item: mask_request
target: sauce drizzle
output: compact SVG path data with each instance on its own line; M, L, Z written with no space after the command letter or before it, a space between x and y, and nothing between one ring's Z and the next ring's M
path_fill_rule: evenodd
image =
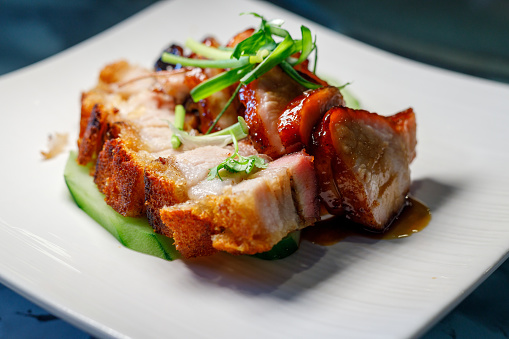
M430 209L420 201L411 197L407 197L406 205L401 212L393 221L389 227L382 233L378 233L372 232L344 217L334 216L316 223L315 226L305 228L302 232L301 237L306 240L319 245L326 246L332 245L348 237L355 236L359 236L379 240L395 239L408 237L423 230L428 224L431 219Z

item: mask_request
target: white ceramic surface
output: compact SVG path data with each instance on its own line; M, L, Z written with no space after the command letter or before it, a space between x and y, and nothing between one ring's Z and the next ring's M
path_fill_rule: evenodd
M0 142L2 153L0 204L0 281L50 311L94 335L105 337L159 338L166 337L211 337L234 338L283 337L401 338L418 336L462 299L506 257L509 247L509 138L505 132L509 125L508 86L436 69L385 53L344 37L263 2L229 1L222 4L215 2L172 1L158 4L110 30L52 58L0 78L1 125ZM394 113L410 106L416 110L418 122L418 155L412 166L412 194L432 208L432 221L424 231L406 239L383 241L350 238L331 247L320 247L304 241L298 253L282 261L268 262L252 258L221 255L196 260L168 262L126 249L75 205L67 191L62 174L66 156L62 155L53 160L43 162L39 152L45 149L47 136L55 132L69 132L71 141L68 149L74 148L78 126L80 92L94 86L99 69L105 64L121 58L150 67L160 52L171 42L184 42L188 36L199 39L211 33L223 41L247 27L258 25L258 20L237 13L255 11L269 18L284 18L287 27L298 37L300 24L306 24L319 37L319 72L352 83L350 88L366 108L384 114ZM219 6L221 15L212 15Z

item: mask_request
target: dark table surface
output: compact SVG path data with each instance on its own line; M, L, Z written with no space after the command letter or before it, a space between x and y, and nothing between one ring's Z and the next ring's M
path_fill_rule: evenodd
M330 1L324 0L273 0L271 2L346 35L405 57L444 68L509 84L509 0L451 0L447 1L387 0ZM76 44L112 26L153 3L153 0L113 0L109 1L85 0L46 0L36 1L0 0L0 75L10 72L48 57ZM422 338L509 338L509 261L499 267L492 275L450 313L426 333ZM49 313L6 287L0 284L0 338L90 338L88 334Z

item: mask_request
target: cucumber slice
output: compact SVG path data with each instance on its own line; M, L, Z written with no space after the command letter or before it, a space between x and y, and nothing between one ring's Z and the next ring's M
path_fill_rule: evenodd
M300 237L301 231L294 231L288 235L279 242L270 250L266 252L255 254L253 256L260 259L269 260L277 260L285 258L289 256L298 250L300 242Z
M360 109L360 105L361 107L359 100L351 94L351 92L346 88L344 88L340 90L340 91L343 96L343 98L347 107L349 108L356 109Z
M73 198L79 207L115 237L120 243L126 247L139 252L155 256L167 260L173 260L179 258L181 254L176 250L171 238L155 233L145 218L135 218L125 217L119 214L106 204L103 194L99 192L92 178L89 174L89 167L78 165L76 161L77 153L71 150L64 172L65 181Z
M180 254L176 249L171 238L155 233L145 218L137 218L125 217L119 214L106 204L104 195L100 192L89 173L91 166L81 166L76 163L77 152L71 150L64 171L64 178L70 192L77 205L86 213L115 237L122 245L135 251L155 256L167 260L172 260L180 258ZM254 257L266 260L275 260L284 258L295 252L299 247L300 231L296 231L284 238L269 251L263 253L255 254Z

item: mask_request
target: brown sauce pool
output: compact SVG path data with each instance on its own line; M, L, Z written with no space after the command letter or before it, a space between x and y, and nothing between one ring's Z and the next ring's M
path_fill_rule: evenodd
M324 246L332 245L350 236L359 236L374 239L394 239L407 237L419 232L425 228L431 219L430 209L421 202L416 199L411 197L407 197L407 201L405 206L399 215L383 233L377 233L366 230L360 225L353 222L343 217L331 217L315 224L315 226L305 228L301 234L301 238L316 244Z

